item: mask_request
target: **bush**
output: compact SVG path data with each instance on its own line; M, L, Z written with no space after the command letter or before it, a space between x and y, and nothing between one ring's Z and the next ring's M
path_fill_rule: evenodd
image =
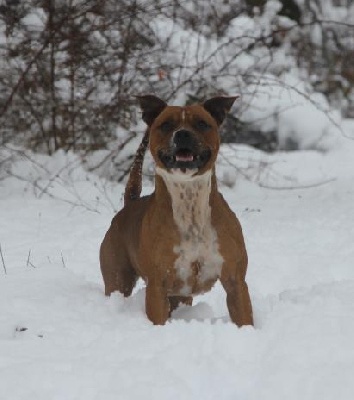
M285 82L290 72L300 82L304 82L304 99L311 95L313 88L325 94L333 107L338 108L346 115L354 114L353 103L353 25L349 24L354 13L354 6L345 1L293 0L244 0L240 1L214 0L206 4L204 0L189 2L181 0L23 0L8 0L0 8L0 17L3 23L0 33L0 142L5 143L11 141L50 154L58 150L90 151L111 148L118 140L126 140L126 131L137 123L134 95L146 92L154 93L168 101L183 103L199 101L216 94L240 93L242 100L226 124L222 136L227 142L243 142L268 150L279 148L278 125L268 123L270 118L275 119L281 110L271 102L263 102L264 113L268 115L267 123L259 119L257 95L266 93L271 97L272 85L293 91Z

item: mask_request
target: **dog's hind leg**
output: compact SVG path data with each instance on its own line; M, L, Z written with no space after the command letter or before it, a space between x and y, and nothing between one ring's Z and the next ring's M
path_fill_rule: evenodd
M138 276L132 267L127 254L124 244L116 240L113 246L111 242L110 231L108 231L102 243L100 250L100 258L101 270L105 286L105 295L108 296L114 291L118 291L126 297L130 296L138 278Z

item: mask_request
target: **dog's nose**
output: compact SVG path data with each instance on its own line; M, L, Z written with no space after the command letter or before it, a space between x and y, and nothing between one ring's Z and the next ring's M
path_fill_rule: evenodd
M176 132L175 132L173 140L176 147L183 148L191 146L191 145L193 142L193 137L191 132L187 130L183 129Z

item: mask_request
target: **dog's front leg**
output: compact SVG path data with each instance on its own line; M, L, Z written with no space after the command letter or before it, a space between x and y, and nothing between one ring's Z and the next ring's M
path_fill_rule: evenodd
M229 312L231 320L240 327L244 325L253 325L253 318L252 307L247 285L247 284L243 278L233 274L231 275L226 274L221 277L221 282L226 292L227 296L227 305Z
M152 321L154 325L164 325L169 317L170 309L170 305L168 299L167 292L161 283L154 284L156 283L148 282L146 290L146 299L145 304L147 317Z

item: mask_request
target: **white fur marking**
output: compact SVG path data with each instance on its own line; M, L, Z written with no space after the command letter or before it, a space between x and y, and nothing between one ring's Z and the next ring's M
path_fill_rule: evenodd
M174 248L174 252L178 255L174 267L177 272L177 276L185 283L183 288L180 292L181 295L190 295L192 291L187 282L193 273L192 264L197 263L199 268L197 279L198 283L202 285L208 280L215 279L220 276L223 259L219 252L219 248L217 235L211 223L211 209L209 203L209 198L211 190L211 170L202 175L183 174L181 171L174 171L173 174L161 168L157 167L155 172L162 177L171 196L174 219L179 230L181 239L180 244Z
M182 124L184 124L185 123L186 113L185 109L183 107L182 110L182 115L181 113Z

